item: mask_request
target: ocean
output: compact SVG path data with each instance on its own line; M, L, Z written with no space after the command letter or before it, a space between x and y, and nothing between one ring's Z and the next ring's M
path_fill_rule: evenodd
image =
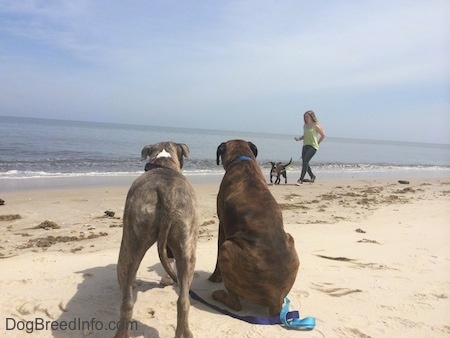
M253 142L258 148L258 162L269 179L270 161L286 163L292 158L293 163L289 169L288 176L292 182L298 178L301 168L301 142L296 142L293 135L177 128L152 126L70 121L29 118L0 117L0 192L3 180L22 180L32 178L65 177L132 176L142 173L145 163L140 160L140 152L145 145L163 141L173 141L187 144L190 149L190 158L185 161L184 174L188 176L207 175L220 175L224 172L222 167L216 165L216 151L219 144L230 139L242 139ZM445 145L336 138L328 135L311 162L311 166L318 179L325 178L445 177L450 179L450 145Z

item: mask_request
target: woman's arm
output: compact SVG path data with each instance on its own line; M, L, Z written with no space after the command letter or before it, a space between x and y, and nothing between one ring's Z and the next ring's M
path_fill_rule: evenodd
M318 144L320 144L325 138L325 134L323 129L318 123L316 126L316 130L317 132L320 136L319 141L318 139Z

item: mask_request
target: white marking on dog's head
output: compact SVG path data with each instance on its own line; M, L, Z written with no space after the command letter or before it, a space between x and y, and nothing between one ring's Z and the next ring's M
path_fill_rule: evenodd
M169 157L169 158L171 157L170 153L169 153L163 149L156 157L156 158L160 158L165 157L165 158Z

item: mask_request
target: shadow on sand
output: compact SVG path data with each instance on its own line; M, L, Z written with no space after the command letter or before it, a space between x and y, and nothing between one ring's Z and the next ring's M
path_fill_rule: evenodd
M117 264L111 264L109 265L96 267L77 272L75 273L83 275L83 280L78 286L77 291L67 304L59 304L62 314L55 320L61 326L57 329L52 330L53 337L57 338L86 337L98 338L113 337L115 333L117 323L120 317L121 292L117 281L116 270ZM130 337L159 337L159 333L156 329L145 324L135 319L130 333ZM161 287L156 283L140 283L137 281L134 291L135 300L139 291L144 292L151 289ZM67 323L67 327L63 329L64 323Z
M51 331L54 338L71 338L88 337L96 338L113 337L116 331L116 326L120 316L121 293L117 280L116 272L117 264L111 264L106 266L100 266L76 272L82 275L83 281L78 284L77 291L67 304L60 303L61 315L54 320L59 323L60 327ZM133 317L133 326L130 332L130 337L160 338L160 334L157 329L147 324L159 315L150 312L137 314L135 310ZM196 270L191 288L205 300L222 307L219 303L212 301L211 294L213 290L223 288L223 283L213 283L208 280L210 272ZM144 270L142 266L138 271L134 289L134 297L139 304L139 293L164 288L157 282L145 281L139 278L148 272L157 273L158 276L162 276L164 272L161 263L149 266ZM247 311L240 312L241 315L267 315L267 309L256 305L247 304L244 302ZM191 306L203 312L218 313L209 307L191 298ZM178 298L179 290L177 286L169 286L170 290L176 293ZM173 320L174 330L176 325L176 316ZM67 326L64 330L62 327L64 322ZM194 320L191 315L190 322ZM147 304L150 309L152 304ZM176 304L174 309L176 313Z

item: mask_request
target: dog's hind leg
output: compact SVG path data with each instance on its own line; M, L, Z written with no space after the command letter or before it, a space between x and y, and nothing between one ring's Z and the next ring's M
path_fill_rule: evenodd
M124 233L124 237L122 240L117 268L118 281L122 292L122 300L120 314L120 325L118 325L118 330L114 338L129 338L129 331L133 313L133 309L135 301L133 293L133 285L136 278L137 271L144 256L149 247L155 243L143 243L139 241L136 243L131 243L128 238Z
M183 254L180 258L175 260L177 268L178 280L180 290L179 291L179 297L177 303L177 325L175 335L176 338L192 338L193 335L189 328L189 320L188 319L190 307L189 290L193 279L195 266L195 252Z
M215 300L224 304L230 308L236 311L241 311L242 307L239 297L237 294L228 290L227 291L223 290L215 290L212 294L212 298Z
M280 313L283 305L284 299L283 297L282 299L275 303L269 304L268 303L269 311L269 315L272 316L270 317L279 316Z
M220 248L218 258L218 266L220 266L220 270L223 274L223 280L226 290L215 290L212 294L213 299L224 304L235 311L240 311L242 307L238 294L235 292L239 286L239 282L236 281L239 277L239 272L235 276L236 270L232 267L236 266L232 263L237 261L238 257L242 254L240 247L231 241L227 240L222 245Z
M224 235L221 223L219 222L218 241L218 250L216 266L214 271L210 276L208 279L212 282L218 283L222 282L222 278L220 269L218 261L219 257L220 249L222 245L225 240L225 235Z

